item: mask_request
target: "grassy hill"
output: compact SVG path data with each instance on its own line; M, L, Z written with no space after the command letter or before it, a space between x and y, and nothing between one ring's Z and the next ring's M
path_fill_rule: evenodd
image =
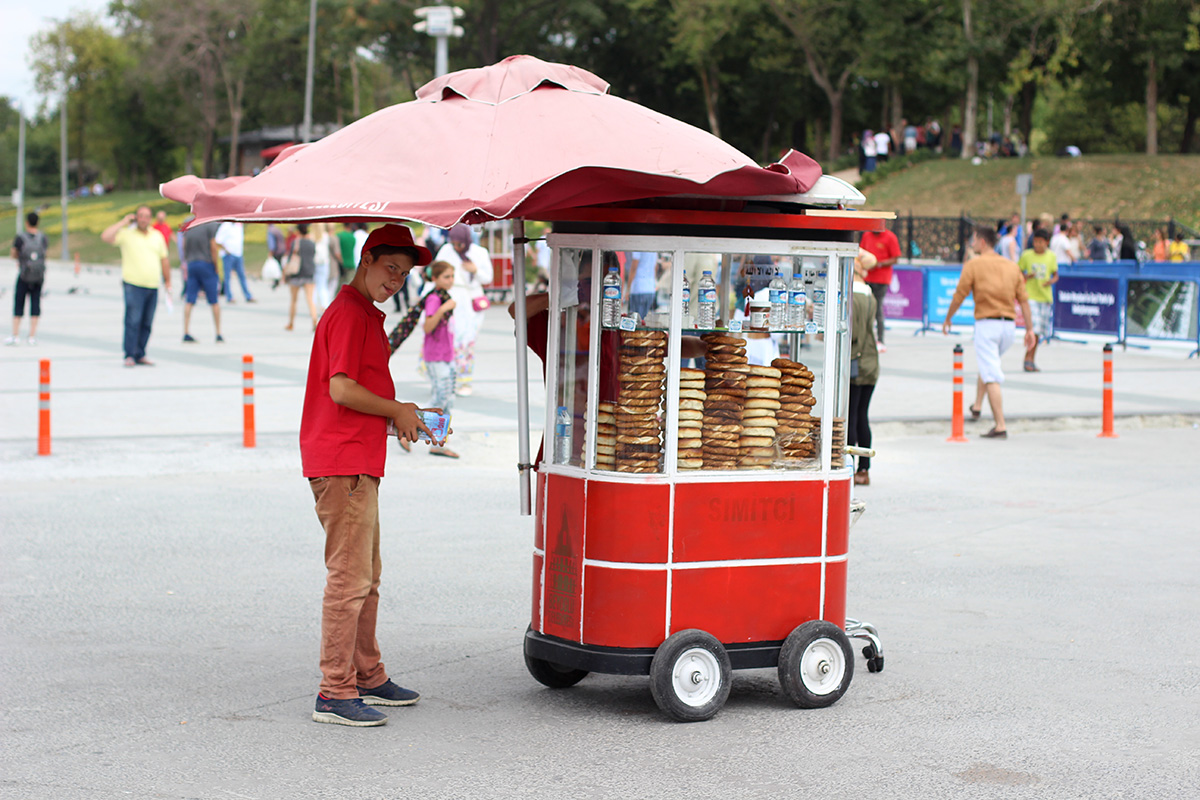
M1163 155L1155 157L1132 155L1099 155L1076 158L1053 158L996 159L977 165L958 159L926 160L889 176L863 190L867 198L865 208L931 216L955 216L965 210L977 220L994 220L1020 209L1020 200L1014 191L1017 174L1033 173L1033 191L1027 201L1027 212L1030 217L1046 212L1056 218L1064 212L1075 218L1110 219L1118 215L1128 219L1176 219L1192 227L1200 229L1200 156Z

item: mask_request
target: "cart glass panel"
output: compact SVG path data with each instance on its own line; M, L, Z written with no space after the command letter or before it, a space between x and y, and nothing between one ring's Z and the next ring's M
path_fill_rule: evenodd
M552 463L610 472L660 474L669 469L685 474L723 470L815 471L842 466L848 399L845 377L849 366L849 282L853 260L842 246L713 239L708 249L686 239L649 238L641 249L627 236L616 249L617 237L597 236L594 248L583 246L585 235L558 246L555 396L549 422L556 429Z
M665 419L663 408L667 367L667 344L672 302L672 253L653 251L617 251L605 250L602 259L605 269L601 293L601 316L602 320L599 399L597 406L595 468L601 470L648 474L663 472Z
M557 344L554 362L556 377L555 413L552 420L554 435L551 463L583 467L585 457L585 434L589 395L590 332L592 293L591 263L593 258L591 249L564 248L559 252L558 317L556 324Z

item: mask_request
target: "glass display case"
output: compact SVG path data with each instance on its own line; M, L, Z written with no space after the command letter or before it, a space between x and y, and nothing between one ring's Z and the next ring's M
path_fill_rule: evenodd
M695 477L732 471L810 472L843 468L848 398L850 284L856 245L847 241L778 241L755 239L562 233L548 236L552 253L548 380L547 469Z

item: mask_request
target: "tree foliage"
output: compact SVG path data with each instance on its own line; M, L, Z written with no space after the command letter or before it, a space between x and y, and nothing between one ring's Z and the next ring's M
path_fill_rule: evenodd
M486 65L518 52L579 66L611 83L611 92L713 132L765 164L791 147L812 153L831 166L853 152L857 130L899 127L901 120L939 119L944 129L967 124L964 140L1007 132L1052 152L1071 143L1089 152L1168 149L1194 153L1200 109L1200 0L892 0L884 4L831 0L463 0L465 36L450 41L450 69ZM268 126L298 126L303 115L309 5L299 0L115 0L108 18L80 12L50 25L29 44L45 106L29 116L27 164L30 191L52 189L57 183L58 97L67 88L72 181L80 185L99 179L126 187L148 187L183 171L211 175L238 171L237 144L244 132ZM407 101L433 74L434 40L412 28L421 0L319 0L314 69L313 121L344 125L392 103ZM10 114L0 113L0 143L11 156L0 170L0 192L13 188L16 130ZM1002 112L989 130L980 107L990 102Z

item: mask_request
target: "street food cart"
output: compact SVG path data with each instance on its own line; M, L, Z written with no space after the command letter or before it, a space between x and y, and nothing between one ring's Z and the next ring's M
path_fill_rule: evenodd
M679 721L706 720L719 711L729 694L731 669L776 667L786 694L802 708L836 703L851 683L854 661L848 635L863 638L869 671L883 669L882 649L875 628L846 617L848 539L852 518L852 462L845 441L850 371L850 285L857 232L881 229L886 215L844 209L862 196L847 184L825 176L805 195L751 199L675 198L547 213L553 255L547 316L545 453L536 477L532 620L524 641L525 662L535 680L564 689L592 672L650 676L652 695L665 714ZM645 315L634 313L622 295L618 315L605 308L605 277L637 253L655 253L664 286ZM776 276L795 291L797 277L805 293L803 317L736 313L737 287L767 288ZM754 365L745 353L769 335L781 340L787 356ZM717 313L710 324L700 303L714 299Z
M525 639L525 660L536 679L549 686L572 686L590 671L650 675L653 695L666 713L679 720L707 719L728 697L730 669L777 666L786 692L801 706L829 706L847 690L854 668L847 635L864 638L868 669L881 670L884 657L874 628L845 617L848 534L855 507L845 437L849 365L849 278L856 232L882 229L884 215L845 210L864 196L795 150L765 167L708 132L610 94L607 82L579 68L515 54L492 66L446 74L418 89L416 100L382 109L317 142L290 147L259 175L218 180L185 175L163 185L163 196L192 205L196 222L411 221L442 227L512 220L519 464L521 512L536 516L532 623ZM552 223L550 305L540 328L526 315L524 220ZM760 291L777 270L788 283L797 275L807 301L803 321L781 328L759 301L742 328L732 313L740 286ZM547 346L547 455L535 466L529 456L526 340L533 346ZM652 297L626 296L604 279L636 253L639 264L648 253L664 272ZM786 360L750 358L775 336L788 345ZM602 292L612 303L607 327L601 322Z

